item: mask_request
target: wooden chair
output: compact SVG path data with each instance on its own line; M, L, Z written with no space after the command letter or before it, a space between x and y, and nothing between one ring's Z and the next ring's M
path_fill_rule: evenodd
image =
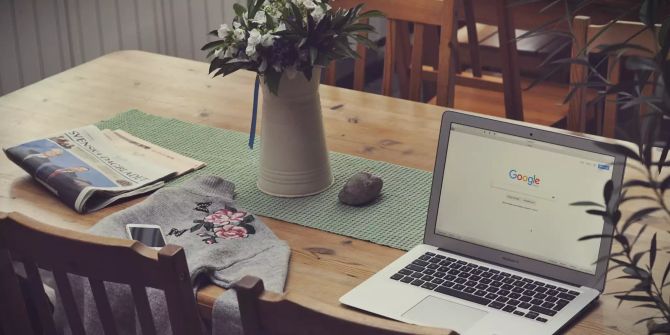
M315 334L326 335L355 334L378 335L443 334L457 335L455 331L411 325L373 317L369 315L324 304L324 303L291 296L290 294L279 294L265 291L262 280L252 276L246 276L233 285L237 294L244 331L245 335L302 335Z
M638 22L619 21L609 25L590 25L590 18L585 16L576 16L573 21L573 30L574 40L572 48L572 58L580 58L588 61L588 55L596 50L598 46L615 44L627 42L639 45L651 50L656 50L655 42L649 31L638 34L645 26ZM569 103L569 108L567 116L567 129L584 133L589 115L587 105L588 101L587 92L587 86L576 89ZM615 94L610 94L605 97L603 111L595 111L596 127L596 133L609 137L614 137L616 125L617 104ZM621 71L619 57L644 54L640 51L635 49L621 50L620 55L609 55L607 62L607 80L611 83L615 84L619 82ZM580 64L572 63L570 70L570 78L571 86L587 82L589 74L587 67ZM643 95L650 95L653 89L653 85L648 84L644 86ZM645 113L643 108L640 112Z
M364 10L381 10L387 17L387 30L381 93L388 96L392 94L393 74L397 75L400 86L401 96L417 101L421 100L422 63L424 48L424 32L427 26L439 26L442 32L437 46L439 59L436 71L437 95L436 101L439 106L453 106L454 87L450 80L452 49L450 44L454 30L454 19L455 15L454 4L455 0L365 0ZM354 89L362 91L365 80L365 73L366 49L359 45L358 52L362 58L355 61L354 74ZM335 8L351 8L362 2L361 0L333 0L330 4ZM331 85L335 84L335 71L336 67L333 62L329 67L324 82ZM410 52L409 47L409 32L407 28L407 21L415 24Z
M84 334L84 327L74 299L71 283L66 274L74 274L88 278L101 323L106 334L117 334L117 328L104 285L104 281L127 284L131 288L143 335L156 334L147 294L146 287L164 290L173 334L201 334L202 330L183 248L172 245L166 246L158 252L135 241L122 239L104 238L40 223L19 213L0 213L0 298L0 322L6 334L35 334L40 326L43 333L52 334L56 333L49 302L45 294L38 268L52 271L69 324L74 334ZM32 297L24 297L19 288L19 282L12 265L13 260L23 263ZM31 298L37 310L38 325L31 324L31 318L26 311L26 303Z

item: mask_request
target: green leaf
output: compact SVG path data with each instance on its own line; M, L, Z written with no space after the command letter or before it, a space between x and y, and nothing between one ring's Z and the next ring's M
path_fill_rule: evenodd
M384 13L378 10L371 10L362 13L357 17L357 21L363 19L368 18L383 17L387 16Z
M648 332L649 335L654 334L666 334L670 333L670 323L661 323L659 324L654 324L649 327Z
M343 29L343 32L348 32L350 33L355 32L359 32L363 31L372 32L374 31L374 27L368 24L360 23L356 23L348 26Z
M218 41L212 41L205 44L201 49L202 51L218 47L218 46L222 46L224 43L224 41L220 40L216 40Z
M219 58L214 58L210 63L209 72L207 72L211 74L214 70L218 69L223 65L225 64L225 61Z
M275 95L279 95L278 94L279 85L281 77L282 74L275 71L273 67L268 67L268 69L265 73L263 77L264 77L264 83L267 85L270 92Z
M649 207L637 211L632 214L625 222L621 229L622 233L626 231L631 224L639 221L649 215L661 209L660 207Z
M243 6L237 3L233 3L233 8L235 12L237 17L243 18L245 13L247 12L247 9Z
M661 285L662 283L662 285L666 283L666 278L667 280L668 275L670 272L670 262L667 263L666 268L663 275Z
M574 206L592 206L604 208L605 207L601 204L595 202L589 201L581 201L577 202L574 202L569 205Z
M658 234L654 233L651 243L649 252L650 254L649 259L650 265L649 263L650 272L652 268L653 269L657 251L657 235Z
M605 204L610 204L611 197L613 192L613 182L611 179L606 182L606 183L603 190L603 194L605 202Z
M587 235L579 238L578 241L581 241L593 239L609 238L613 238L613 236L612 235L602 234L595 234L593 235Z
M218 29L214 29L214 30L208 32L208 35L215 36L213 37L218 37Z
M603 216L604 217L608 215L608 213L604 211L600 210L590 209L585 212L591 215Z
M615 295L616 298L621 300L628 301L640 301L651 302L655 301L653 297L648 296L628 295Z

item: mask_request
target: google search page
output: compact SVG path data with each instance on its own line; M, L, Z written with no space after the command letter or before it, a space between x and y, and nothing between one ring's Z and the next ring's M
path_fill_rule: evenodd
M436 233L461 240L591 274L595 273L600 240L577 241L582 236L602 233L604 221L601 217L586 214L584 207L569 205L578 201L591 201L602 203L602 191L606 182L612 178L614 157L599 154L457 124L452 124L449 140L436 227Z

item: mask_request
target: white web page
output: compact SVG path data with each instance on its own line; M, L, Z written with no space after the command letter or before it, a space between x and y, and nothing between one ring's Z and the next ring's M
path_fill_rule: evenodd
M602 203L602 191L605 184L612 176L613 157L460 125L453 125L449 138L449 144L436 227L436 233L465 241L591 274L595 273L600 240L577 241L582 236L602 233L604 223L602 218L585 213L585 207L569 205L578 201L591 201Z

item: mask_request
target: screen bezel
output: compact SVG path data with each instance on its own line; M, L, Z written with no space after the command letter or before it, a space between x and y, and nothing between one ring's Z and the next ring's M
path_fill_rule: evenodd
M605 256L609 254L612 241L608 237L601 240L595 274L590 274L514 254L441 235L436 233L436 226L449 138L452 123L503 133L531 140L540 141L614 157L612 176L615 191L613 195L615 202L619 195L622 183L626 157L615 149L615 145L598 141L588 138L540 129L533 127L449 110L443 113L438 146L436 157L424 239L424 243L442 248L449 251L530 273L579 286L581 285L593 288L602 292L605 284L608 260ZM611 235L614 227L604 223L602 235Z

